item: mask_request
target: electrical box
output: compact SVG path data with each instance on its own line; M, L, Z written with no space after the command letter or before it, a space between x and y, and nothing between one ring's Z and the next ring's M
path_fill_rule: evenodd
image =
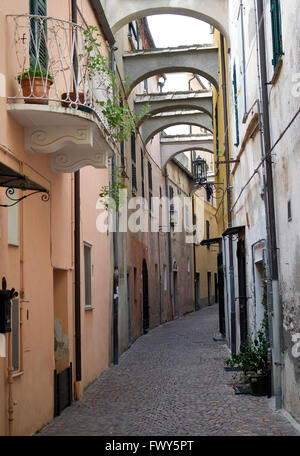
M18 293L14 291L16 290L14 288L10 290L6 290L6 281L5 277L3 277L2 282L2 290L0 290L0 333L6 333L11 332L11 299L14 297L18 296Z

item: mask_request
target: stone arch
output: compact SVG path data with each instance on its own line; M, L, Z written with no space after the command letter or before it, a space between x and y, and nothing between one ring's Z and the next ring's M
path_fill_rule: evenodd
M127 95L141 82L156 75L172 73L188 73L197 74L205 78L215 87L218 93L219 64L218 53L218 48L214 46L202 47L204 46L193 46L189 47L173 48L131 52L123 55L124 72L126 76L131 82Z
M143 130L143 134L142 134L145 144L147 144L150 140L152 138L157 134L167 128L178 125L188 125L195 126L206 129L212 133L213 133L213 128L206 123L208 122L198 122L194 120L192 121L180 121L180 120L176 115L177 119L175 117L174 120L169 120L165 123L161 123L161 125L156 128L149 129L147 128L146 133L144 128Z
M151 110L151 106L149 111L146 116L146 117L150 116L154 116L158 114L181 110L192 111L197 111L202 112L206 114L212 119L212 115L210 111L204 108L197 105L189 104L191 105L178 105L174 104L174 106L170 105L163 108L160 108ZM141 117L140 123L142 123L145 118L144 116L142 119Z
M210 153L213 154L213 151L203 146L204 147L191 147L183 149L184 150L177 151L164 160L166 161L163 161L162 159L162 172L164 172L168 163L175 157L180 154L186 152L188 152L192 150L197 150Z
M115 33L129 22L138 18L161 14L173 14L193 17L210 24L217 28L226 37L229 45L229 38L228 25L229 21L228 14L228 4L227 0L185 0L185 2L178 2L178 0L106 0L104 8L108 21L113 33ZM184 6L179 6L179 3L184 3Z

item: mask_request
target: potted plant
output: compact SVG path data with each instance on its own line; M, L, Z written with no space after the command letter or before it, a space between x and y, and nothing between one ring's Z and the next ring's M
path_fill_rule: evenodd
M22 88L25 103L47 104L48 102L50 87L53 83L54 79L52 75L42 68L31 67L25 71L18 75L17 79L20 84Z
M251 394L259 396L263 396L267 394L268 371L269 371L268 362L268 343L264 329L260 329L257 333L257 335L253 342L245 346L242 352L237 354L233 354L230 358L225 361L227 366L241 369L245 380L250 384Z

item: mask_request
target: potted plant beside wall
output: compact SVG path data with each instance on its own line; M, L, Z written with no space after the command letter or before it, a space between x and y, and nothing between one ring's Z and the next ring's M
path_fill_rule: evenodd
M225 361L227 366L242 369L244 379L250 386L251 394L258 396L263 396L267 394L268 376L269 369L268 364L268 343L265 332L264 327L257 332L256 337L253 342L245 346L242 352L237 354L233 354L230 358Z
M48 102L50 88L54 81L53 76L44 69L40 68L31 67L25 71L18 75L17 79L22 88L23 95L25 103L47 104Z

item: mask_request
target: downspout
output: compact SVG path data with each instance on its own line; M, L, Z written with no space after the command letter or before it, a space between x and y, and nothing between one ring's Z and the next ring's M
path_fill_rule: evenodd
M223 105L224 121L225 151L226 169L227 203L228 227L232 227L231 206L231 197L230 174L230 167L229 138L228 127L229 129L228 121L227 98L226 68L225 61L225 39L223 35L220 36L221 46L221 63L222 79ZM234 278L233 246L232 235L229 235L229 266L230 286L231 330L231 350L234 355L236 352L236 320L235 301Z
M113 286L113 362L116 366L118 364L119 354L118 321L119 307L119 278L118 255L118 211L114 211L112 217L113 215L113 253L114 263ZM110 54L110 60L111 70L114 74L115 62L114 49L111 45ZM111 174L112 181L116 180L116 158L115 155L112 159L112 176Z
M276 409L280 409L282 405L281 376L281 313L279 297L278 276L278 266L277 249L274 200L273 185L272 158L269 153L266 159L267 195L268 193L268 208L270 236L271 258L271 264L270 264L272 284L273 315L273 345L272 349L273 375L273 383ZM264 16L264 7L263 0L256 0L258 20L260 71L262 91L263 122L264 132L264 141L265 155L271 150L270 122L269 115L269 108L267 82L266 46L265 39Z
M80 220L80 171L76 171L74 174L74 211L75 217L74 238L74 242L75 250L74 248L75 276L75 355L76 375L75 373L76 384L82 380L82 370L81 347L81 256L81 243ZM72 22L77 24L77 0L72 0ZM78 70L77 56L73 55L74 77L74 87L77 84ZM78 390L76 394L77 398L80 398L81 392Z
M197 227L196 225L194 233L193 252L193 263L194 269L193 267L194 273L194 294L195 308L195 312L197 309L197 305L198 303L196 302L197 296L197 292L196 271L197 267L196 260L196 244L195 233L197 233ZM192 210L193 224L194 226L195 216L195 196L193 193L192 198Z
M113 286L113 362L115 365L118 364L118 318L119 296L119 281L118 258L118 212L114 211L112 215L113 219L113 253L114 263ZM114 156L112 159L112 180L116 180L116 160Z
M244 107L244 111L243 122L244 124L247 114L247 106L246 85L246 66L245 45L245 36L244 25L243 8L244 8L243 4L243 0L240 0L240 7L239 14L241 17L241 27L242 43L243 63L243 77Z

